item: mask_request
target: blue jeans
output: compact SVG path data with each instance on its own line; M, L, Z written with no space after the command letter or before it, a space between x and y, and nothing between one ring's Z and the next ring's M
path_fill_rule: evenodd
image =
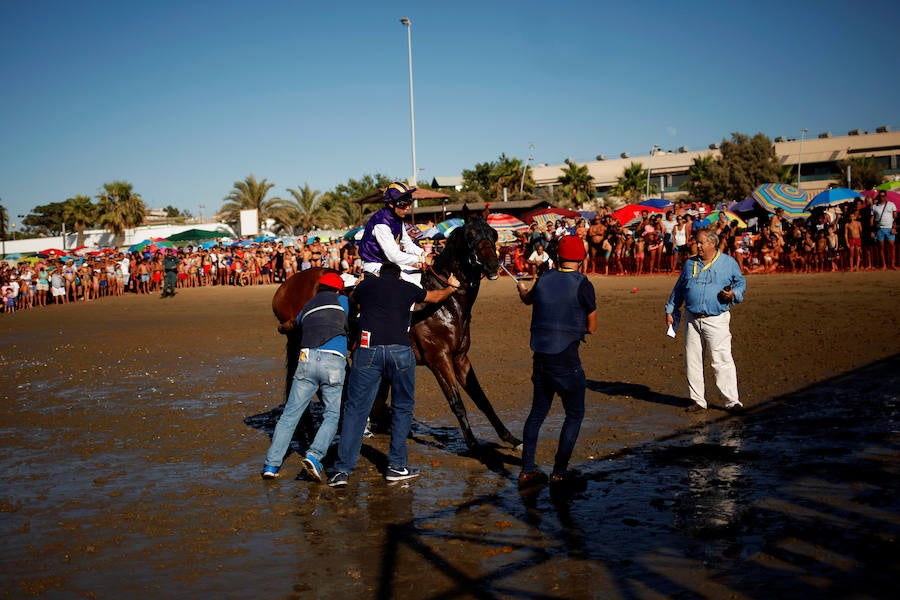
M406 441L412 424L414 404L415 378L415 357L411 347L402 345L387 345L368 348L357 348L354 352L348 382L348 390L335 470L340 472L351 473L358 460L367 419L371 411L382 377L390 381L392 418L391 425L391 438L388 459L389 466L400 468L406 467L408 459Z
M533 390L532 407L524 425L523 440L522 470L526 472L536 471L538 467L535 461L536 448L541 427L550 409L554 393L559 394L566 415L561 429L553 470L554 473L565 473L576 443L584 415L584 403L586 383L586 377L581 366L574 368L556 368L534 361L532 374Z
M282 464L300 418L308 406L314 394L320 389L324 408L323 420L308 451L320 460L326 455L329 446L337 431L340 415L341 399L346 370L346 359L333 353L313 349L308 351L308 360L298 364L284 410L276 426L266 458L266 465L278 467Z

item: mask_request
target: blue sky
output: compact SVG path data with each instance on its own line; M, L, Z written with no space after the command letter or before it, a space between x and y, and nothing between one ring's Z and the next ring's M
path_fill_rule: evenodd
M735 2L471 1L440 2L180 1L0 0L0 199L13 222L36 206L81 194L95 196L103 183L119 179L131 182L150 208L172 205L207 217L219 208L234 183L252 173L275 183L275 196L305 184L324 192L349 179L379 172L403 180L411 175L407 35L399 17L411 18L418 179L452 175L505 154L525 160L533 143L535 163L560 164L567 156L583 162L602 154L645 155L651 146L702 148L735 132L793 137L860 128L900 127L896 2L780 1Z

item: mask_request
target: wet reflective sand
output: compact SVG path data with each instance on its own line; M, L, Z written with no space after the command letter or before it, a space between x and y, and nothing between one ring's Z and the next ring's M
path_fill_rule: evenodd
M387 597L420 598L483 597L603 598L712 597L889 597L896 580L900 519L897 402L900 344L895 306L900 272L751 277L747 301L734 314L735 356L747 414L727 415L713 390L706 414L687 416L681 342L666 339L661 311L673 280L667 277L596 279L601 325L582 352L589 381L587 416L572 464L584 475L572 489L520 494L515 485L520 457L499 442L485 419L468 405L483 452L470 454L430 373L421 368L410 460L426 472L421 479L390 487L381 479L388 439L380 434L363 445L363 457L346 491L298 480L299 458L290 454L279 481L263 483L258 474L283 394L283 343L268 307L274 288L185 290L173 299L127 297L7 315L0 319L0 516L0 597L106 598ZM485 282L473 319L473 362L484 387L507 425L519 434L529 406L530 357L527 349L529 308L519 305L510 281ZM542 432L538 461L550 464L562 411L555 406Z

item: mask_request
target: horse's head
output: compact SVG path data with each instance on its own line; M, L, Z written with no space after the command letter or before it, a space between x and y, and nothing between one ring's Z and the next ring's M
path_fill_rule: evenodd
M498 278L499 260L496 252L497 232L487 222L488 208L481 213L471 212L465 204L462 211L464 223L461 233L468 251L466 260L472 271L477 271L493 281Z

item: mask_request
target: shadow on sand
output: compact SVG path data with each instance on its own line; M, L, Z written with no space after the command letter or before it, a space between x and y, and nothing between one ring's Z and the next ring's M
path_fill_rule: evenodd
M551 598L580 596L663 597L891 597L900 563L897 539L900 532L900 464L898 460L897 393L900 385L900 354L754 407L745 414L703 422L656 441L583 466L580 487L521 495L515 489L478 497L388 526L378 597L396 597L399 557L412 551L442 575L451 587L430 595L420 588L418 597L449 598L462 596ZM447 529L453 514L481 509L500 515L511 526L470 531ZM479 572L459 563L465 555L486 557ZM630 396L669 404L673 398L628 390ZM564 572L566 586L555 591L546 581ZM621 394L621 385L603 385L601 391ZM694 577L680 577L687 569Z

